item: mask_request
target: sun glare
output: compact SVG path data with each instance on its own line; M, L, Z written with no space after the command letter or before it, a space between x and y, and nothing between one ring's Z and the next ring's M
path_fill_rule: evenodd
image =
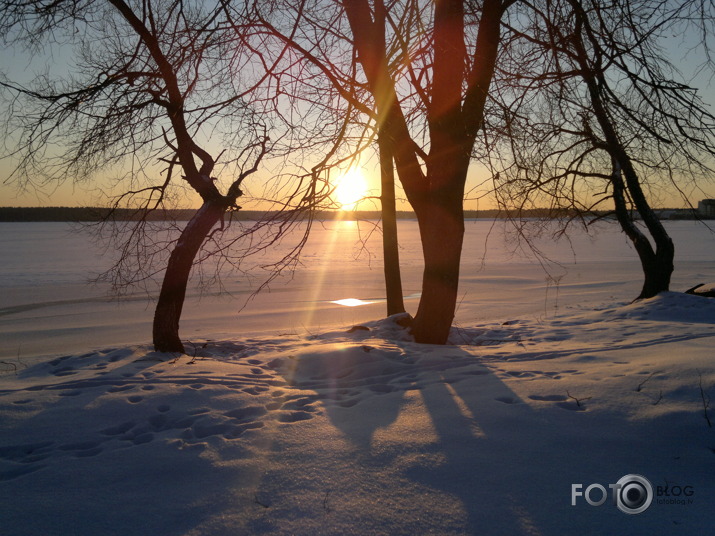
M364 175L358 170L352 169L347 172L339 178L333 195L335 200L340 206L341 210L355 210L360 200L367 196L368 192L367 182Z

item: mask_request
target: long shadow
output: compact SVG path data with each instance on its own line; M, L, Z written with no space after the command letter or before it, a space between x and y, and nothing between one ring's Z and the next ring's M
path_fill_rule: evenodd
M354 456L365 480L383 481L376 473L400 460L387 461L376 435L379 430L387 429L399 419L407 404L414 404L415 397L421 399L419 412L432 421L435 438L425 446L406 445L407 452L441 460L437 465L409 465L400 477L413 482L423 489L438 492L434 512L429 512L429 526L420 529L449 533L475 534L482 533L484 527L500 527L498 534L523 534L525 527L536 526L538 514L529 510L534 500L523 501L522 490L514 489L503 478L514 464L527 464L534 450L522 447L529 441L514 424L533 418L530 408L474 355L459 347L434 347L398 342L382 342L379 349L346 340L344 347L324 352L314 351L276 365L291 387L308 390L320 400L330 421L355 448ZM439 512L461 511L465 518L460 521L445 518L440 522ZM415 528L392 526L382 529L392 534L406 534ZM566 485L564 495L566 502L570 488Z
M422 519L415 519L409 527L401 526L404 518L381 513L385 534L433 533L438 534L539 535L582 533L640 533L669 534L669 528L688 521L687 512L653 508L641 515L627 516L609 501L601 507L588 506L583 499L572 507L571 484L599 483L606 487L630 472L661 479L664 460L671 456L673 438L654 438L648 422L630 422L625 414L593 410L592 402L567 398L568 374L539 370L533 355L526 355L523 375L515 365L514 355L504 367L482 347L433 347L397 342L383 344L380 349L346 348L342 356L326 354L295 363L288 381L294 388L310 390L321 401L331 422L355 448L353 461L361 472L355 479L369 481L375 502L399 503L400 498L388 497L402 486L412 499L418 489L431 498L423 505ZM385 447L383 429L393 444L401 439L391 427L408 411L422 416L414 424L423 428L426 416L433 430L420 442L408 437L401 448ZM515 393L505 381L518 381L525 400ZM539 388L529 395L529 380L540 379ZM553 381L553 392L545 395L543 387ZM675 432L679 417L672 416ZM373 530L366 519L365 531ZM703 480L703 488L713 488Z
M325 350L313 350L295 361L287 360L273 365L283 376L291 387L310 391L309 400L321 401L330 422L356 445L363 449L368 449L375 431L388 426L397 418L404 400L404 385L414 373L414 362L399 345L392 345L387 349L383 346L379 350L368 345L361 345L352 340L347 339L335 345L331 345ZM371 412L367 407L375 408Z
M528 454L535 451L528 447L529 439L522 428L522 421L535 418L529 406L501 381L493 370L483 365L477 357L458 346L443 350L449 359L444 369L420 371L416 385L420 387L419 393L437 436L437 442L432 448L440 454L441 463L434 466L417 466L410 469L406 476L426 487L440 489L444 502L458 501L465 518L462 530L464 534L538 534L538 512L530 511L534 501L522 501L523 483L510 482L514 467L533 463Z
M590 506L581 498L574 507L571 503L572 484L600 483L605 487L630 473L648 475L656 486L694 472L681 466L671 437L653 437L652 422L630 422L623 414L590 411L591 402L577 402L564 396L567 386L562 376L533 370L534 361L527 357L529 370L521 386L528 388L529 378L539 374L554 385L552 395L527 395L528 403L517 395L501 380L516 375L511 360L509 370L500 369L498 362L489 360L489 368L480 365L481 359L459 347L452 347L446 352L457 364L471 360L475 364L462 369L446 368L442 371L426 370L416 383L438 438L435 448L444 461L434 466L415 466L407 472L408 478L428 488L437 488L445 494L445 500L458 500L466 516L463 534L518 535L540 535L582 533L629 533L672 534L672 529L692 521L695 532L705 518L702 503L699 512L654 507L642 515L625 515L614 506L610 496L603 507ZM683 424L677 415L666 416L675 434L693 440L693 426ZM705 478L698 481L701 488L712 488ZM602 434L610 428L618 432Z

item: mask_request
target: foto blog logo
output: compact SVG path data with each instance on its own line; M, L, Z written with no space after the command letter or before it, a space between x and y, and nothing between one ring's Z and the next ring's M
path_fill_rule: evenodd
M628 474L619 479L615 484L609 484L613 501L619 510L627 514L639 514L647 510L653 501L654 493L651 483L644 476L633 474ZM583 484L572 484L571 497L571 505L576 506L578 499L582 497L590 506L601 506L607 501L609 493L605 486L595 483L584 488Z

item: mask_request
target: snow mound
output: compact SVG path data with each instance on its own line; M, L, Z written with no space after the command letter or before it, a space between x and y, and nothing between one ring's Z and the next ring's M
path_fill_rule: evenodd
M77 355L66 355L0 375L0 512L5 536L90 534L285 535L383 534L500 535L569 534L710 534L715 483L706 469L715 461L715 415L708 402L715 394L714 338L715 302L686 294L664 293L653 299L595 310L573 309L548 318L519 319L455 328L448 346L417 345L397 317L316 335L214 340L189 344L189 357L155 353L143 346L109 348ZM693 490L692 502L669 502L657 495L647 512L628 517L609 502L595 508L580 497L572 507L572 484L609 484L630 473L646 476L656 489L675 485Z

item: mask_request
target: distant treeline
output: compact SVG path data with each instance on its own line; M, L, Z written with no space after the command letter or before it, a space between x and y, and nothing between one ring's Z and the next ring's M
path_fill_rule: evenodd
M97 207L0 207L0 221L5 222L92 222L103 221L108 219L120 221L137 221L142 219L143 211L128 209L113 209ZM155 210L148 214L145 219L152 221L188 221L195 213L196 209L172 209L168 210ZM250 211L240 211L236 214L241 219L247 220L259 218L265 214L264 212Z
M94 222L110 219L118 221L136 221L142 218L143 212L131 209L114 209L94 207L0 207L0 222ZM563 210L559 211L548 209L534 209L508 214L504 210L491 209L487 210L465 210L465 219L497 219L509 217L534 218L559 218L577 216L572 212ZM380 220L380 211L358 211L354 212L338 211L324 211L316 214L316 219L321 221L342 220ZM195 209L154 210L145 219L152 221L187 221L196 213ZM241 210L232 214L233 219L245 221L256 221L276 214L263 211ZM662 219L691 219L696 216L692 210L678 210L658 211ZM398 211L397 219L415 219L415 214L410 211ZM589 214L589 217L607 216L607 213ZM300 215L304 218L308 215Z
M0 222L95 222L109 219L119 221L136 221L141 219L143 215L141 211L129 209L113 209L94 207L0 207ZM380 215L379 211L358 211L354 212L338 211L324 211L316 214L316 219L326 221L334 220L379 219ZM146 219L150 221L188 221L195 213L196 209L167 209L154 211L147 215ZM256 221L266 217L277 215L263 211L241 210L232 214L233 219L248 221ZM398 219L412 219L416 216L412 211L398 212ZM494 217L484 213L480 212L480 217ZM298 216L304 219L308 214ZM495 214L497 211L488 211Z
M143 212L130 209L113 209L94 207L0 207L0 221L5 222L94 222L110 219L118 221L136 221L142 219ZM321 221L342 220L376 220L381 218L380 211L323 211L316 214L316 219ZM153 211L145 218L150 221L188 221L195 213L196 209L170 209ZM241 210L232 214L232 218L245 221L256 221L266 217L277 215L261 211ZM497 210L465 211L465 218L498 218L505 217L504 212ZM410 211L398 211L397 218L402 220L415 219L415 214ZM547 216L547 211L532 210L522 216L535 217L542 217ZM308 214L299 216L305 218Z
M145 215L143 211L130 209L113 209L97 207L0 207L0 222L95 222L107 220L124 221L137 221L143 219L150 221L187 221L196 213L196 209L170 209L156 210ZM378 211L362 212L350 212L326 211L317 213L316 218L320 220L357 219L371 219L381 217ZM250 221L257 221L270 216L276 217L277 213L251 210L240 210L232 213L233 220ZM415 217L413 212L401 212L398 217L407 219ZM298 219L306 218L308 214L298 214Z

